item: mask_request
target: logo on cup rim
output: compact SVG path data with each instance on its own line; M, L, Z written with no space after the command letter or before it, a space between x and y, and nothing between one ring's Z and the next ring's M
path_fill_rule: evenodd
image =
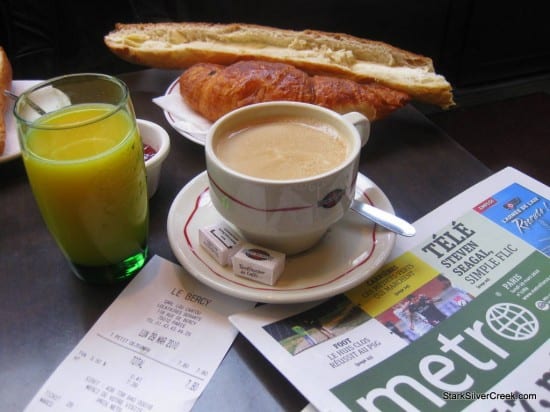
M317 204L319 207L326 208L331 208L335 206L335 205L339 203L345 193L345 189L335 189L323 197L323 199L319 200Z

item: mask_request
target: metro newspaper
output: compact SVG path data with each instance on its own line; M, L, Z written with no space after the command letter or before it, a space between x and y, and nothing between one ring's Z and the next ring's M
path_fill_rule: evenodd
M310 410L331 411L460 411L534 411L550 407L550 188L513 168L506 168L460 194L416 222L417 234L414 238L399 238L390 258L376 274L348 292L314 303L287 305L262 305L252 310L231 316L230 320L287 378L311 403Z

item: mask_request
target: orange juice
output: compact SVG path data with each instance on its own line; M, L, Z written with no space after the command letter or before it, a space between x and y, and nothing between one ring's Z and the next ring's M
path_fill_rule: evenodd
M116 264L134 255L140 255L144 261L148 231L148 201L141 139L131 115L123 110L114 111L114 106L107 104L84 104L69 107L46 115L38 119L21 138L25 147L23 157L28 176L36 199L45 221L56 240L73 265L85 267L100 267Z

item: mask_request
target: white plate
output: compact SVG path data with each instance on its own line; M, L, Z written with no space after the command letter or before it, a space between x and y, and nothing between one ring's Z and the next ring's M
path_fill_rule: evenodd
M15 119L13 113L13 108L14 102L10 99L8 107L4 115L6 123L6 142L4 152L0 156L0 163L9 161L20 156L21 152L19 141L17 135ZM28 80L24 81L13 81L10 91L17 95L21 94L24 91L39 82L34 80Z
M159 97L152 100L157 104L164 109L163 111L166 119L172 128L180 134L190 140L201 145L205 145L205 137L208 129L212 123L189 107L182 98L179 89L179 77L167 89L164 96ZM171 108L170 112L167 108Z
M200 281L225 294L251 301L270 303L296 303L318 300L342 293L356 286L375 273L386 260L394 246L396 235L366 220L350 210L343 219L330 229L320 243L308 251L298 255L287 257L284 272L274 286L265 285L234 275L230 266L222 267L199 245L198 232L200 228L219 222L223 219L215 209L210 199L206 171L192 180L181 190L172 203L168 216L167 229L170 245L176 257L186 270ZM393 207L385 195L371 180L360 174L357 181L356 197L385 210L393 213Z

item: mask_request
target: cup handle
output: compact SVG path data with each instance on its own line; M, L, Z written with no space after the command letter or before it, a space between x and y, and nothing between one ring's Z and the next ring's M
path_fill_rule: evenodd
M361 146L363 147L367 142L369 138L370 134L370 122L368 118L362 114L357 112L350 112L343 115L342 116L345 120L351 123L358 131L361 137Z

